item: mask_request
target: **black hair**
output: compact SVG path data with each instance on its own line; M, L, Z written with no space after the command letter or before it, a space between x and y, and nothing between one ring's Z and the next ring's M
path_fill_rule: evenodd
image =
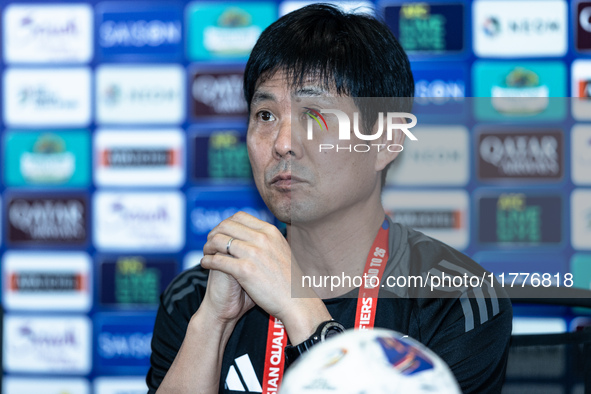
M335 87L338 94L348 95L352 97L412 97L414 93L414 83L407 55L386 25L369 15L358 13L345 13L335 6L328 4L312 4L283 16L263 31L252 51L244 72L244 92L246 101L249 106L255 90L256 84L272 76L275 71L284 70L293 84L297 86L303 83L307 77L313 76L327 88Z
M246 65L244 76L244 94L249 109L257 84L263 82L280 70L286 73L288 81L295 87L302 86L311 76L326 89L336 89L337 94L350 96L354 98L364 97L385 98L403 97L410 98L414 96L414 82L408 57L387 26L370 15L359 13L347 13L330 4L312 4L285 15L266 28L262 33L253 49ZM364 128L370 131L377 119L376 106L360 105L356 102L360 110ZM410 111L408 104L405 108Z

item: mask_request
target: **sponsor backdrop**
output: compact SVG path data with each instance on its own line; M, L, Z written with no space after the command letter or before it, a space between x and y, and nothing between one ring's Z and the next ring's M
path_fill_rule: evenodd
M309 3L305 1L97 1L0 1L2 92L0 206L1 301L5 312L3 328L3 387L5 393L144 394L144 377L149 365L151 332L161 292L181 270L199 264L207 234L220 221L241 209L277 225L254 189L245 143L247 109L242 97L242 71L249 52L262 30L283 14ZM410 55L416 83L417 145L409 144L389 174L383 201L392 216L469 254L497 274L517 272L572 274L575 287L591 288L591 1L534 0L434 0L417 2L340 2L343 6L381 15ZM516 309L520 328L564 329L590 323L565 308L543 309ZM536 114L534 122L524 122L524 114ZM564 377L560 369L554 375L558 381ZM484 97L469 103L464 97Z

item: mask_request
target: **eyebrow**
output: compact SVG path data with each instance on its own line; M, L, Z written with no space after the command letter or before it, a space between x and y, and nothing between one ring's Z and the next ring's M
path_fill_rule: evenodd
M329 92L327 90L320 87L313 86L309 86L298 89L294 93L294 97L326 97ZM265 101L271 101L276 102L277 100L276 96L270 92L260 91L256 91L253 95L251 102L251 106L255 106Z
M327 96L328 92L327 90L320 87L314 86L308 86L299 89L295 91L294 95L297 97L316 97Z
M262 102L265 101L277 101L277 100L274 94L268 92L264 92L258 91L256 92L255 92L251 101L251 106L253 105L257 105Z

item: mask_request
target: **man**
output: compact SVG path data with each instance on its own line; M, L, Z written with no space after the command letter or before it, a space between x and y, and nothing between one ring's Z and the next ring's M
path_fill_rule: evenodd
M312 5L284 16L263 31L246 65L244 89L250 112L247 142L256 187L272 213L287 226L287 239L275 227L242 212L220 223L208 236L201 265L180 275L163 294L154 330L151 365L147 380L151 393L276 392L284 367L284 345L288 364L320 340L346 328L383 327L409 335L428 346L448 363L465 392L499 392L504 378L512 316L510 302L488 281L478 288L443 289L432 294L376 288L347 283L335 289L302 284L303 277L377 277L380 284L392 276L421 276L442 274L483 276L484 270L468 258L448 246L386 219L380 196L386 169L399 153L397 149L372 149L364 153L341 151L319 151L319 143L338 144L338 124L335 116L317 117L331 108L338 108L353 119L357 110L365 134L375 134L387 121L362 97L412 97L414 86L407 57L386 26L366 15L344 14L330 5ZM400 146L406 133L396 129L390 137L386 131L371 143ZM356 134L351 133L350 144L365 142ZM306 128L314 125L312 140L307 138Z

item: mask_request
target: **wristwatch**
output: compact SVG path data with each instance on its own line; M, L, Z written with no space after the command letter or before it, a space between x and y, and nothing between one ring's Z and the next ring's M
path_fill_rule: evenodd
M335 320L329 320L320 324L314 334L303 342L295 346L287 345L285 348L285 365L286 369L290 365L302 354L316 344L324 341L335 335L337 335L345 331L344 326Z

